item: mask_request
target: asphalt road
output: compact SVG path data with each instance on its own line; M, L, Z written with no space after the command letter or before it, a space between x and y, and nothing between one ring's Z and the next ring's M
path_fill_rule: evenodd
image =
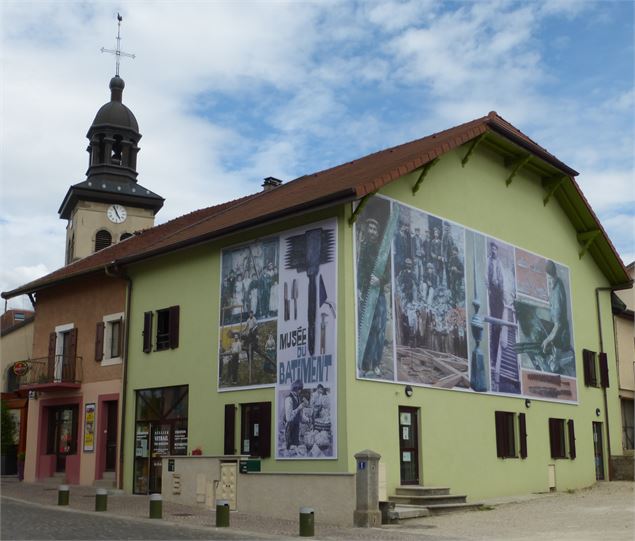
M97 539L120 540L196 540L200 539L217 540L255 540L256 536L223 529L199 529L147 519L129 519L102 514L91 514L63 509L57 509L1 498L1 523L0 536L3 541L16 540L84 540Z

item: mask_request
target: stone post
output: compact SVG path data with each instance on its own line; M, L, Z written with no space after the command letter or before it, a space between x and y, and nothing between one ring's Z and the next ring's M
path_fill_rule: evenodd
M355 454L356 464L356 508L354 512L354 524L358 527L377 527L381 526L381 513L379 509L378 494L379 488L378 469L378 465L381 455L370 450L365 450Z

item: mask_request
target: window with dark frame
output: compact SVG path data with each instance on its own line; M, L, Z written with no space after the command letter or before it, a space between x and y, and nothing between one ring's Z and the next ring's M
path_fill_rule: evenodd
M179 342L179 330L180 308L178 305L156 311L156 334L153 335L153 328L154 312L144 312L143 340L143 352L148 353L152 352L152 338L155 337L155 351L178 348Z
M108 349L108 358L116 358L120 356L121 352L121 337L122 323L121 319L119 319L108 322L110 329L110 341Z
M587 349L583 349L582 353L583 361L583 366L584 382L586 386L596 387L598 386L598 382L596 364L596 352Z
M241 404L241 454L263 458L271 457L271 402L255 403Z
M566 453L565 430L565 419L549 418L549 433L551 457L555 459L560 459L567 458Z
M515 421L515 414L510 412L495 411L496 436L497 456L501 458L517 458L516 449L516 441L514 425Z

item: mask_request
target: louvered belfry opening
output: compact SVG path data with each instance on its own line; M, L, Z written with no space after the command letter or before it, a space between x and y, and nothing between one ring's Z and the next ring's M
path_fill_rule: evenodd
M106 248L112 244L112 235L108 231L104 230L100 230L96 233L95 242L95 252Z

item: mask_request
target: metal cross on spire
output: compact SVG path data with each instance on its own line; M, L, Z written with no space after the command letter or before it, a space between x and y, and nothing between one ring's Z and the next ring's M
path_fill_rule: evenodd
M120 57L123 56L128 57L134 59L135 55L121 51L120 44L121 39L120 34L121 20L122 22L123 18L118 12L117 16L118 24L117 42L116 49L107 49L103 47L101 49L102 53L106 52L107 53L114 54L116 58L116 76L119 77Z

